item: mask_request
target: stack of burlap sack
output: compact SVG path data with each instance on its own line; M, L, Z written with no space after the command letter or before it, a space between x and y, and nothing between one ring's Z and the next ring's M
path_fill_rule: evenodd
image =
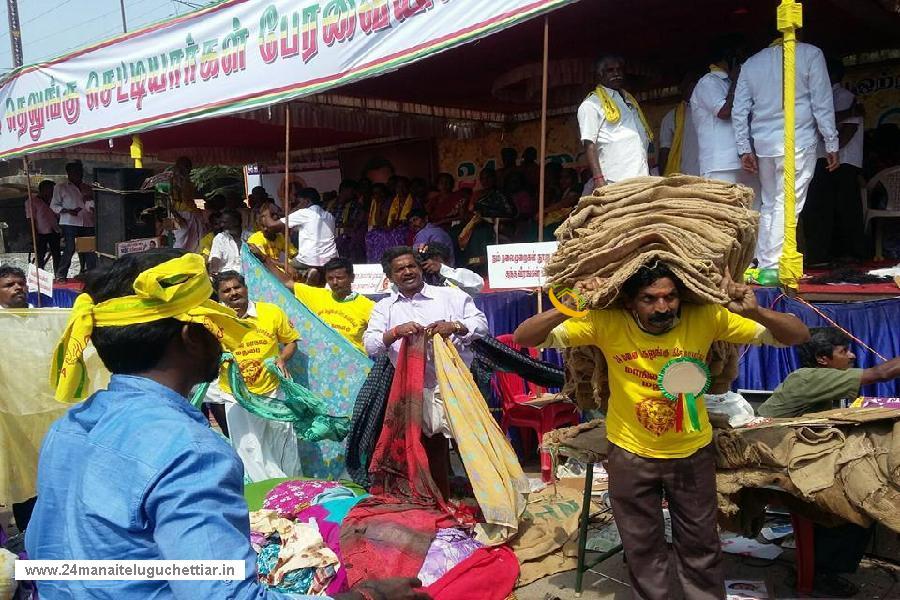
M714 442L717 462L717 486L719 510L726 527L753 536L760 530L766 505L776 493L794 511L827 523L831 514L864 527L876 521L900 533L900 409L854 408L828 411L791 419L776 419L769 425L731 430L715 430ZM801 501L792 504L785 495Z
M590 308L605 308L617 302L622 284L642 266L664 261L682 281L688 291L683 301L724 304L729 300L720 286L726 268L737 278L742 276L753 257L758 228L759 214L752 210L753 192L744 186L678 174L671 177L640 177L597 189L592 196L584 196L555 233L559 246L546 265L548 284L557 288L573 288L585 299ZM604 407L608 392L605 361L596 347L582 347L566 351L567 393L573 395L581 408ZM726 390L737 372L737 352L732 348L718 344L709 360L714 379L712 394Z

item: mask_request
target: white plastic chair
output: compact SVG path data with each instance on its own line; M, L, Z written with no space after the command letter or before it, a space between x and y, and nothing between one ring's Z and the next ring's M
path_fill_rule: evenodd
M876 174L867 184L862 195L865 229L868 233L870 222L874 219L879 219L875 225L875 260L882 260L883 244L883 219L900 219L900 166L894 166L883 170ZM873 190L880 183L887 192L887 203L885 209L869 209L869 198Z

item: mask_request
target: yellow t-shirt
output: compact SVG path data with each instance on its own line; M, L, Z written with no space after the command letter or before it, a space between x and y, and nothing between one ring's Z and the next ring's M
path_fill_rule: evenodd
M342 301L336 300L329 289L319 288L300 283L294 283L294 295L314 313L319 316L322 320L341 334L360 350L365 353L362 339L375 303L361 294L353 293Z
M202 237L200 241L198 250L201 255L208 260L211 250L212 244L215 234L216 233L210 232Z
M239 347L233 352L244 381L251 392L262 395L272 392L278 385L278 378L264 367L263 361L268 358L277 358L279 354L279 344L287 344L298 340L299 336L284 311L276 305L262 302L255 302L248 311L247 320L255 324L255 329L245 335ZM219 384L223 391L231 393L225 368L220 371ZM255 316L249 315L255 308Z
M247 244L256 246L261 249L265 256L274 260L280 260L284 258L285 242L284 234L278 234L275 240L270 240L266 238L263 232L258 231L250 235L247 240ZM297 251L293 244L289 244L289 258L295 256Z
M570 319L555 328L541 347L570 347L594 344L601 349L606 359L609 375L610 398L606 424L609 441L632 453L651 458L680 458L689 456L711 442L712 432L704 402L699 398L698 405L701 428L696 432L675 432L675 405L662 394L657 383L659 373L670 359L682 357L690 357L705 361L712 342L719 340L739 344L760 344L766 337L767 329L759 323L732 313L720 305L682 304L680 322L666 334L654 335L640 329L631 313L622 309L593 310L584 318Z

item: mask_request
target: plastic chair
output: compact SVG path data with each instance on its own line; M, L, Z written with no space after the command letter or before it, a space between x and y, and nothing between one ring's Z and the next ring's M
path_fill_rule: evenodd
M879 219L875 225L875 258L880 261L883 257L883 219L900 219L900 166L886 168L873 176L864 189L862 197L863 207L863 215L866 233L868 232L870 222L874 219ZM869 204L869 198L873 190L879 183L883 186L887 194L886 209L870 209Z
M522 404L546 392L546 388L527 382L516 373L498 372L492 376L492 387L501 400L502 413L501 428L507 436L510 426L533 430L539 446L545 433L562 426L573 426L579 423L580 419L575 405L567 402L556 402L539 407ZM541 451L541 475L543 481L550 482L553 478L551 459L548 453ZM514 342L511 334L498 336L497 340L519 352L524 349ZM531 454L532 448L530 438L522 437L523 449L526 454ZM529 347L528 352L532 358L539 358L539 351Z

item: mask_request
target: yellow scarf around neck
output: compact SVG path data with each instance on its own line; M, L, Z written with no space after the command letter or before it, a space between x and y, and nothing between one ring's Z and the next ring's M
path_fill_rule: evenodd
M594 92L600 101L603 108L605 119L611 123L618 123L621 118L620 110L606 89L604 85L599 85L595 88ZM645 130L648 139L652 142L654 138L652 130L637 100L628 92L624 90L619 90L625 101L634 107Z
M187 323L201 324L228 349L236 347L245 334L252 329L252 325L239 319L234 311L211 300L212 290L204 260L199 254L185 254L144 271L133 282L134 295L114 298L95 304L90 295L82 293L76 299L66 328L56 347L51 364L50 381L58 401L67 402L82 400L89 380L83 359L83 353L95 327L127 326L171 318Z
M663 174L667 176L680 171L681 158L684 134L685 114L685 102L681 100L675 110L675 130L672 145L669 152Z

